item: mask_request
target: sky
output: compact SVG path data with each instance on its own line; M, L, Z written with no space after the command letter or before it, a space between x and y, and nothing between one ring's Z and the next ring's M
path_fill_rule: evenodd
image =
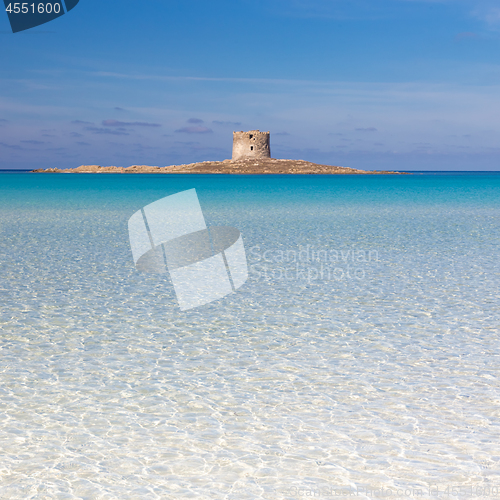
M101 0L83 0L69 13L41 26L12 34L6 12L0 12L0 169L69 168L85 164L127 166L136 164L161 166L231 158L233 130L271 131L271 156L371 170L500 170L500 2L487 0L164 0L106 2Z

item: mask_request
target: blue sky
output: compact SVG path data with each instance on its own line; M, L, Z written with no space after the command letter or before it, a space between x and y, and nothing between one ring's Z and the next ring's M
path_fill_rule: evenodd
M94 0L82 0L71 12L47 24L12 35L6 13L0 13L0 168L73 167L83 164L116 165L148 164L161 166L207 160L222 160L231 157L232 130L270 130L272 157L301 159L322 163L367 169L434 170L500 170L500 3L487 0L297 0L168 1L164 0L106 2Z

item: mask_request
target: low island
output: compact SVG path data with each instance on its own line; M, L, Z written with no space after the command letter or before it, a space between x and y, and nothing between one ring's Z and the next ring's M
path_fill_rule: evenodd
M61 169L57 168L37 169L31 172L42 173L116 173L131 174L135 173L176 174L401 174L400 172L388 171L368 171L344 167L317 164L301 160L267 159L258 160L222 161L209 161L180 165L175 165L163 167L142 165L134 165L127 167L84 165L75 168Z
M368 171L344 167L318 164L302 160L280 159L271 158L270 149L270 133L257 130L253 130L246 132L233 132L233 152L231 160L217 161L206 161L194 163L161 167L156 166L136 165L125 167L90 165L84 165L74 168L62 169L56 168L38 169L31 171L38 173L120 173L191 174L323 174L401 174L400 172L388 171Z

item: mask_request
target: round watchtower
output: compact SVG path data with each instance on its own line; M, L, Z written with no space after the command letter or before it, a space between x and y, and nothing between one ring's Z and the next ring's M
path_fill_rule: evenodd
M233 132L233 142L232 161L242 160L243 159L266 158L270 158L270 132L261 132L258 130Z

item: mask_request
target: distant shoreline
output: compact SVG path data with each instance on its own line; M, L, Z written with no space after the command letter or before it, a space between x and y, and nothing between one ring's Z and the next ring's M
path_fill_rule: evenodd
M412 175L406 172L384 171L367 171L345 167L317 164L301 160L257 159L237 161L228 160L220 161L209 161L180 165L173 165L164 167L141 165L133 165L129 167L125 167L90 165L84 165L74 168L65 169L53 168L32 170L31 173L102 173L125 174L143 173L152 174L229 174L348 174L368 175L385 174Z

